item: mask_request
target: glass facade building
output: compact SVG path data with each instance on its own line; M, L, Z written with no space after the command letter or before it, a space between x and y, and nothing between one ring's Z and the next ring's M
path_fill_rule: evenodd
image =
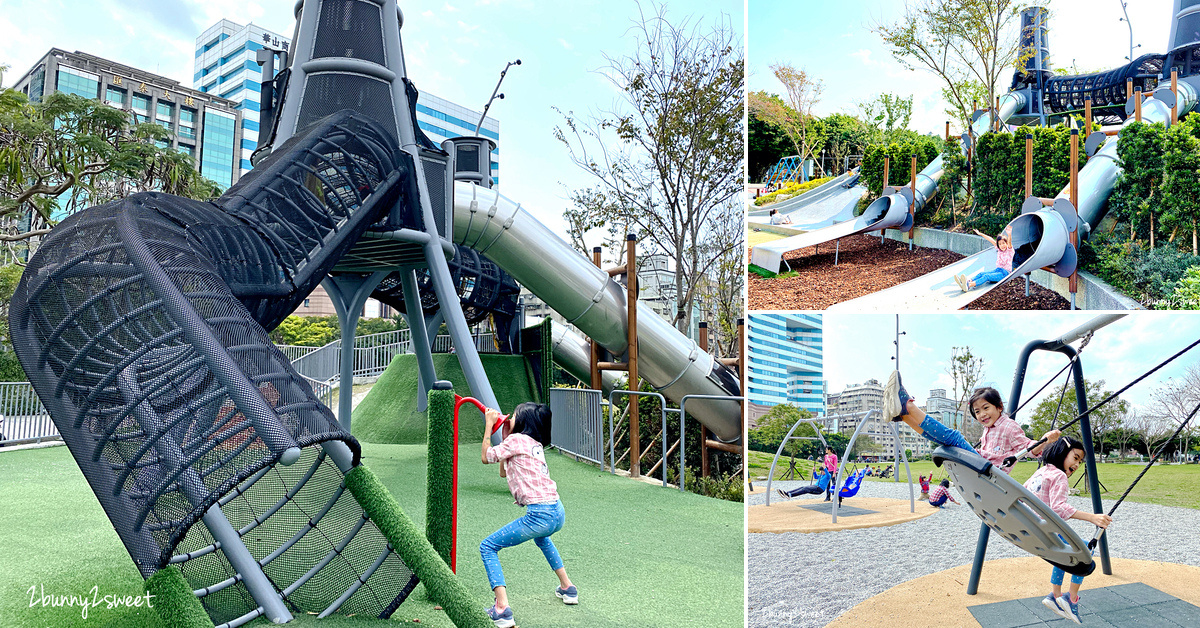
M13 87L25 93L31 101L38 102L55 91L101 100L106 105L129 112L130 119L138 123L157 123L170 132L168 140L157 142L160 147L176 150L197 159L196 169L225 189L236 182L242 173L233 167L235 154L234 147L241 142L241 117L236 103L196 92L171 79L85 53L51 49Z
M262 128L271 122L260 120L262 68L257 62L257 51L264 48L287 52L290 48L290 39L251 23L244 25L227 20L221 20L204 31L195 41L195 55L193 85L197 90L236 102L241 114L240 139L236 148L238 168L242 174L251 170L250 157L258 145L260 134L267 135L270 128ZM421 91L416 114L418 126L436 143L457 136L474 136L481 113ZM478 135L489 138L499 144L499 122L491 117L485 119ZM492 169L494 182L499 182L499 148L492 151Z
M819 314L751 312L748 318L747 338L749 366L747 392L750 401L756 405L771 406L788 403L820 415L826 414L825 397L826 384L823 378L823 341L822 320Z

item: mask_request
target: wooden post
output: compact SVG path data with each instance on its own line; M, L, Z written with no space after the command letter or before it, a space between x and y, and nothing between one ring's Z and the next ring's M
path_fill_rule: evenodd
M1136 89L1134 93L1135 101L1135 119L1138 123L1142 121L1142 93L1140 89Z
M747 379L748 365L747 348L744 317L737 319L739 349L737 366L740 383L740 389L743 400L740 405L742 414L743 434L741 440L741 461L743 472L743 481L748 480L748 470L746 448L748 437L745 433L746 415L748 399Z
M627 234L626 279L627 283L628 377L628 389L632 391L640 391L640 382L638 377L637 342L637 302L638 298L637 277L637 256L636 249L637 237L633 234ZM630 470L631 477L635 478L640 477L640 453L639 430L638 396L632 394L629 398Z
M1134 92L1133 85L1133 80L1131 79L1127 79L1126 86L1126 96L1127 100L1132 97Z
M709 432L706 426L702 424L701 437L701 477L710 477L710 468L709 453L707 443L709 436ZM708 324L705 320L699 323L699 345L702 351L707 353L709 343ZM681 443L683 438L682 429L681 431Z
M591 354L591 380L590 385L593 390L602 390L602 375L598 366L600 347L595 340L590 340ZM597 246L593 248L593 262L598 267L602 267L601 256L601 247Z
M995 105L993 111L993 115L994 131L999 132L1001 127L1001 123L999 119L1000 98L998 95L995 99Z
M917 157L913 154L911 161L910 187L912 198L909 209L909 214L915 217L917 198L916 182L917 168ZM911 247L914 236L915 226L915 221L908 232Z
M1032 134L1026 133L1025 170L1025 192L1027 198L1033 196L1033 138Z
M889 184L889 179L890 157L885 156L884 160L883 181L883 188L887 188Z
M1086 97L1084 102L1085 116L1085 123L1086 135L1090 136L1092 132L1092 102L1090 97Z
M1070 178L1071 192L1070 199L1073 206L1077 212L1079 205L1078 184L1078 176L1079 172L1078 163L1079 141L1078 129L1072 129L1071 133L1070 156ZM1077 269L1069 278L1069 291L1073 294L1077 293L1078 275ZM1070 233L1070 242L1073 247L1078 248L1078 228Z
M1175 102L1171 109L1171 124L1174 125L1178 120L1178 107L1179 103L1178 92L1178 69L1174 68L1173 67L1171 75L1171 88L1172 92L1175 97Z
M950 122L948 119L945 123L945 140L949 142L950 136Z

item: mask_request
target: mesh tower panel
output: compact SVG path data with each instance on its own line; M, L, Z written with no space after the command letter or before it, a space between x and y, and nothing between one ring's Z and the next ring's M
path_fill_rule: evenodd
M362 0L326 0L321 3L320 12L312 54L313 58L339 57L363 59L386 67L387 61L383 38L382 9L378 4Z
M483 321L492 313L512 318L516 311L516 304L520 289L515 280L493 262L469 247L455 244L455 255L449 262L452 279L456 285L465 317L470 325ZM400 273L392 273L377 286L371 296L401 312L406 312ZM438 311L439 307L427 269L419 269L416 274L424 314L429 315Z
M1127 80L1133 80L1134 89L1147 93L1156 87L1166 59L1166 55L1146 54L1130 63L1112 70L1090 74L1052 77L1046 81L1046 93L1050 109L1055 112L1083 110L1085 98L1091 98L1093 110L1101 114L1111 115L1123 120L1127 117L1124 108L1132 94L1127 94Z
M358 111L385 127L394 125L394 108L390 86L387 82L375 78L340 72L313 73L306 77L297 127L301 131L316 121L343 109Z
M219 508L275 588L296 611L326 612L340 602L341 611L387 616L407 595L416 581L354 499L343 492L342 474L357 462L359 447L269 339L262 323L271 324L293 308L358 237L396 201L405 169L394 139L364 118L347 112L315 125L309 133L293 138L214 204L149 192L80 212L61 222L30 261L11 304L10 325L17 353L35 388L138 569L146 577L170 563L178 564L214 618L223 621L252 616L257 606L206 527L213 508ZM300 447L300 462L283 467L280 457Z

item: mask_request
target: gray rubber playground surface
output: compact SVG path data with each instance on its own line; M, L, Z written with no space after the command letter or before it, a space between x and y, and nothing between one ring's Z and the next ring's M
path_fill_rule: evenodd
M839 505L838 512L839 517L850 517L877 513L877 511L869 510L855 507L849 504L844 503ZM832 502L826 502L822 501L814 504L800 504L800 507L819 512L832 515Z
M1087 590L1087 605L1079 609L1083 625L1101 627L1117 627L1152 626L1164 628L1200 626L1200 608L1144 584L1137 583ZM1073 622L1059 616L1045 607L1039 597L967 607L983 628L1019 628L1049 626L1074 626Z
M747 545L748 626L765 628L782 625L807 628L822 627L853 606L902 582L972 562L980 522L965 506L952 504L935 515L895 526L821 533L748 534ZM1200 511L1125 501L1108 533L1112 557L1170 562L1200 566ZM860 496L908 499L907 483L864 482ZM1028 555L1005 541L993 538L988 546L988 560ZM772 482L772 488L792 489L808 482ZM1070 497L1073 506L1091 509L1088 498ZM1075 521L1072 525L1090 539L1092 527ZM762 494L747 497L748 505L764 504ZM772 498L772 506L794 507L800 499L782 503ZM1092 595L1085 590L1081 612L1087 612ZM1050 565L1042 575L1049 589ZM842 506L852 506L854 499L846 499ZM919 501L916 508L932 508Z

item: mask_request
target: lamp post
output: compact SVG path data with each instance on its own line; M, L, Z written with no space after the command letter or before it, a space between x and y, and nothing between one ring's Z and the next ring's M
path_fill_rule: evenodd
M1133 60L1133 51L1135 47L1133 44L1133 36L1131 23L1128 17L1127 6L1128 3L1124 0L1121 0L1121 7L1125 16L1119 20L1124 22L1128 25L1130 42L1129 47L1129 55L1125 58L1132 62ZM1140 44L1135 48L1141 48Z
M485 105L474 134L478 136L487 113L493 101L498 98L504 100L504 94L498 92L500 86L509 68L514 65L521 65L521 60L519 59L509 62L500 74L500 77L494 90L491 96Z

